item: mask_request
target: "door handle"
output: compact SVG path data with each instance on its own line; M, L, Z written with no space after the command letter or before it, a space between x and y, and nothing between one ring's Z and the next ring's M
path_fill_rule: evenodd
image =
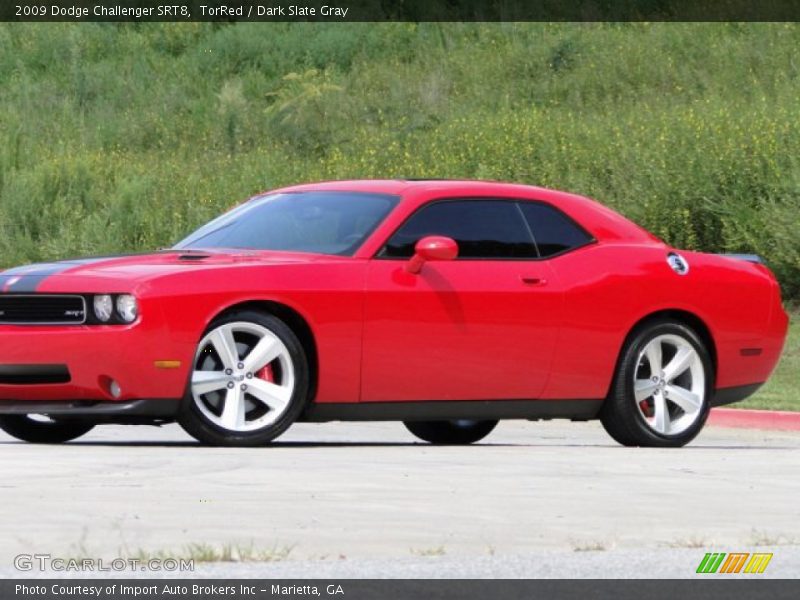
M546 279L533 276L520 275L520 279L524 284L532 286L541 286L546 285L547 281Z

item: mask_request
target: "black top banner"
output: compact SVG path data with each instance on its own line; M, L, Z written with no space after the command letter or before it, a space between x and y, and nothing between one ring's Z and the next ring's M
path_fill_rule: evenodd
M800 0L512 0L326 0L318 1L232 0L223 2L216 0L164 0L52 0L46 1L24 0L4 0L0 6L0 21L124 22L177 22L200 21L218 22L255 21L381 22L392 21L428 22L445 21L559 21L563 22L640 21L800 21Z

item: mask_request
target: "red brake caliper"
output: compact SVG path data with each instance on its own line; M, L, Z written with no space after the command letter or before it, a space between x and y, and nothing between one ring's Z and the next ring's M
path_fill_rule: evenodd
M255 373L255 377L269 382L274 382L274 372L270 363Z

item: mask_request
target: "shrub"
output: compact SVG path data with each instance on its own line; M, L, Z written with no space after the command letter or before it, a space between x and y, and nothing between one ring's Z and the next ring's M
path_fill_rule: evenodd
M768 259L789 295L800 298L800 242L795 232L800 215L800 76L796 55L800 34L798 24L461 24L457 23L333 24L14 24L0 24L0 266L81 254L140 250L167 245L215 214L254 192L293 182L350 177L454 177L502 179L542 185L588 194L614 207L676 246L714 252L756 252Z

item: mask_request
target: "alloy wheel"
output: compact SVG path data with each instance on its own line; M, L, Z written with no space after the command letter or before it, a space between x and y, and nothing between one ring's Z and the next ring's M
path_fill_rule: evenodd
M255 323L243 321L223 324L210 331L199 344L191 380L191 393L196 406L209 422L225 430L233 432L252 432L272 425L286 412L295 389L295 369L289 350L277 335L267 328Z
M639 354L634 376L633 386L636 405L640 415L651 429L662 435L677 435L687 430L700 418L705 403L706 377L704 365L699 353L689 341L679 335L663 334L651 339Z

